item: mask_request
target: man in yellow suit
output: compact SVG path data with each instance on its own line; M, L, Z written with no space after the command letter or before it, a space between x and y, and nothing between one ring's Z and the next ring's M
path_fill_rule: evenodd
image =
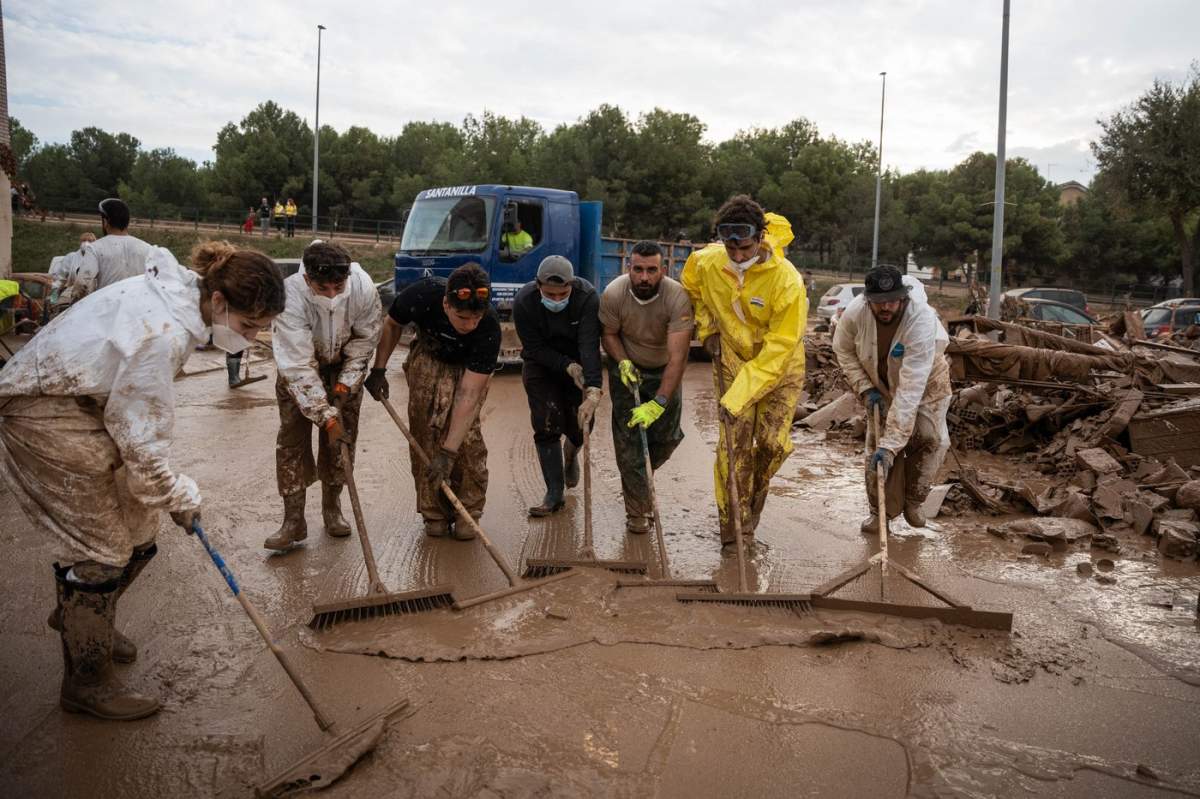
M802 340L807 318L807 297L801 276L782 253L793 237L789 221L776 214L768 214L748 195L736 195L718 210L713 226L719 241L691 254L680 278L694 305L697 334L714 361L714 368L723 370L726 392L718 399L722 422L714 476L722 544L734 543L727 486L728 463L724 436L733 436L734 461L732 468L737 482L743 534L752 537L762 512L771 479L792 450L790 432L795 406L803 388L805 358Z

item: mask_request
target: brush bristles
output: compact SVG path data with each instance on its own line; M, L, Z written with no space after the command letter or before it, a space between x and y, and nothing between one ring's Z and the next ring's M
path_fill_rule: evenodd
M450 594L446 593L407 599L390 600L364 606L345 608L316 613L308 625L312 630L325 630L337 624L390 616L427 612L452 606L455 598Z
M553 560L531 559L526 562L526 568L522 575L524 579L536 579L556 575L574 568L602 568L615 573L634 575L644 575L649 571L646 563L627 561L612 561L583 559L573 560Z
M714 590L677 594L677 600L683 602L702 602L717 603L753 607L763 607L789 610L804 613L812 612L812 603L809 599L789 598L772 598L769 594L759 595L724 595Z

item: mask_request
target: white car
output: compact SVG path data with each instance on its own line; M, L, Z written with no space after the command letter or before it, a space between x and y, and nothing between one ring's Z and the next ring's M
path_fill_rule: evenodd
M848 306L851 300L862 293L865 288L864 283L847 283L832 285L821 298L815 310L816 315L827 321L833 318L837 311Z

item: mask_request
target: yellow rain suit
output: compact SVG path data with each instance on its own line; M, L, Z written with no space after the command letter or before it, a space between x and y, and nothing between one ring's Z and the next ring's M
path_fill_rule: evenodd
M780 215L768 213L765 241L771 247L771 257L752 266L741 279L733 269L723 244L712 244L691 254L680 277L693 302L699 340L719 332L722 344L721 364L727 389L719 402L735 419L728 433L733 436L734 472L737 481L743 533L752 535L764 505L770 481L792 450L790 431L796 403L803 389L805 359L803 340L808 310L805 287L795 267L782 254L793 237L790 223ZM722 425L715 467L715 486L723 542L733 541L727 492L726 431Z

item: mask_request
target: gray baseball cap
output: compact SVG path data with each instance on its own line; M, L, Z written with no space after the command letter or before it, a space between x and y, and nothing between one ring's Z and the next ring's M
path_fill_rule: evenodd
M552 255L546 257L539 265L536 278L539 283L547 282L565 284L570 282L574 277L572 263L566 258L559 255Z

